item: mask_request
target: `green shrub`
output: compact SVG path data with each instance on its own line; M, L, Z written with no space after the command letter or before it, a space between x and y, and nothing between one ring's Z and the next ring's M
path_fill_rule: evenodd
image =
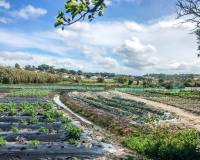
M154 128L147 132L142 133L140 132L134 132L129 136L125 137L123 140L124 143L127 147L140 153L156 159L167 160L193 160L198 154L197 147L199 143L199 135L197 131L191 130L184 130L174 131L167 127L166 128L160 127L156 128Z

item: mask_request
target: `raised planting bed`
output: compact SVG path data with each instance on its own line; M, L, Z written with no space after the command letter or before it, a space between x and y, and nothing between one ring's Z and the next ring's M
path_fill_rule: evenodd
M49 94L49 90L32 89L23 89L21 90L14 91L12 92L7 94L8 97L47 97Z
M40 97L6 97L4 98L0 98L0 103L8 103L12 102L17 103L27 102L31 103L40 102L45 102L49 99L48 98Z
M63 156L72 157L85 158L89 159L97 157L102 156L103 151L104 152L101 145L99 145L93 144L93 147L89 149L90 148L87 148L83 145L78 146L72 145L66 142L62 142L58 143L59 142L48 143L42 142L38 144L36 144L30 141L25 144L8 143L5 145L0 147L0 158L5 157L7 158L10 155L12 155L16 157L24 158L24 157L28 158L28 157L32 159L34 156L34 158L43 157L54 157Z
M63 90L67 91L65 90L72 91L101 91L105 90L105 87L99 86L80 86L74 85L76 86L59 85L51 85L53 84L49 85L48 84L46 85L21 85L15 84L17 85L12 85L0 84L0 89L37 89L42 90L40 89L45 90Z
M39 122L36 124L25 123L23 124L24 123L8 122L0 122L0 126L1 130L6 131L10 130L14 128L23 129L33 129L31 130L37 129L41 129L39 128L44 127L50 130L59 130L63 128L62 126L63 126L61 122L57 122L52 124L50 124L46 122Z
M0 103L0 159L9 159L8 156L15 157L20 157L21 159L29 157L33 158L44 157L50 158L54 157L59 156L66 158L73 157L89 158L93 157L97 157L106 154L102 147L94 144L89 148L84 147L80 140L83 135L83 130L78 127L74 125L69 117L65 116L63 112L57 110L56 106L52 103L48 101L33 101L33 103L27 102L23 102L17 98L14 99L17 100L17 104L13 100L12 103Z
M144 123L153 122L174 120L176 117L170 113L167 113L161 110L156 109L151 106L146 105L145 103L137 102L132 100L128 100L120 97L116 97L115 95L109 95L109 98L104 95L97 93L95 95L95 93L88 95L88 93L84 94L84 93L79 94L75 93L75 95L73 92L68 94L69 97L75 100L80 102L85 103L96 108L101 109L105 111L113 114L117 116L124 117L130 120L132 124L133 123Z

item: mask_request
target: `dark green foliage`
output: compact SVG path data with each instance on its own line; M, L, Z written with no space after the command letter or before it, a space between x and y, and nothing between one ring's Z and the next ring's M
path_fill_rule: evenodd
M104 82L104 78L103 77L99 77L97 80L97 82L102 83Z
M17 63L15 65L16 70L17 69L21 69L20 65Z
M191 130L173 130L170 128L165 126L163 127L155 127L151 128L147 131L144 132L138 131L133 132L131 135L124 138L124 144L131 149L135 150L140 153L144 155L146 155L150 157L154 157L155 159L166 160L191 160L195 159L198 155L197 147L199 143L199 134L197 131Z
M128 81L127 77L124 77L123 76L115 78L115 80L116 82L124 84L125 83Z
M128 81L128 85L132 85L133 84L133 80L129 79Z

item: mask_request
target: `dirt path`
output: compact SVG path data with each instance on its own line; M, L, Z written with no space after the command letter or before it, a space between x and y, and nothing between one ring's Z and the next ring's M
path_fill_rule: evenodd
M133 100L146 103L148 105L150 105L156 108L161 109L162 109L169 112L174 113L179 116L180 120L181 123L185 124L185 125L195 129L199 131L200 131L200 116L194 114L186 111L182 109L169 105L158 102L153 101L149 100L136 96L120 92L116 91L110 91L113 92L115 94L122 96L124 98Z

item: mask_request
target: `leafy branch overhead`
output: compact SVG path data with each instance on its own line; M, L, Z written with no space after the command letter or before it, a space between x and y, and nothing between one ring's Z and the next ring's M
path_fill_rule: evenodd
M68 0L65 4L64 9L63 11L59 11L59 12L56 18L57 19L55 25L53 26L57 27L61 26L62 28L63 30L65 25L70 25L79 21L82 21L86 19L90 21L92 21L95 17L96 16L103 16L104 10L106 7L105 0Z

